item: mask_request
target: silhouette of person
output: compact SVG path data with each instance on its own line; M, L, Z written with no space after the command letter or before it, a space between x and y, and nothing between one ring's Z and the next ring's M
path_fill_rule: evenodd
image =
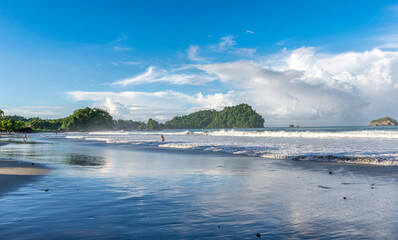
M161 135L161 142L164 142L165 140L165 139L163 135Z

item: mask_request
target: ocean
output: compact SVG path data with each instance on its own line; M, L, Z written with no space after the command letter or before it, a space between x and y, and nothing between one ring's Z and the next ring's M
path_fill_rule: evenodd
M273 159L306 160L336 162L342 162L358 164L398 165L398 127L314 127L247 129L193 130L168 130L156 132L102 132L80 133L70 133L66 135L59 134L59 138L75 139L87 141L97 141L112 144L127 144L143 146L152 146L161 148L186 149L237 154ZM166 138L166 142L161 142L160 134Z
M13 190L0 195L0 239L258 239L257 234L264 239L396 239L398 235L398 167L396 163L398 134L397 127L339 127L303 128L273 128L242 130L178 130L154 132L102 132L80 133L41 133L29 135L25 144L22 135L1 136L0 157L43 164L52 169L49 174ZM164 136L165 142L161 142L160 134Z

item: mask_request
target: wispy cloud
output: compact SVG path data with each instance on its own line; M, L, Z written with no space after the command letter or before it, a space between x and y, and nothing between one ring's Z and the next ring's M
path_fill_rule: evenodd
M197 45L190 45L187 51L188 58L193 61L205 61L206 59L202 57L199 56L200 47Z
M1 106L1 108L5 113L5 115L18 115L26 117L36 117L51 118L64 117L68 114L71 114L71 111L73 111L73 108L69 107L51 106L20 106L16 107L8 106Z
M144 64L144 62L138 61L124 61L120 62L120 64L131 65L139 65Z
M153 73L153 66L150 66L145 73L141 74L138 75L134 77L121 80L111 83L114 85L119 85L124 86L133 84L142 83L150 80L154 78L152 77Z
M112 85L118 85L122 86L142 84L148 84L156 82L164 82L177 85L202 85L209 82L216 80L214 76L202 73L198 74L190 73L192 74L184 73L170 73L164 70L155 71L155 67L151 66L143 73L130 78L125 79L114 82Z
M129 51L133 49L134 48L129 47L115 46L113 48L114 51Z
M197 45L190 45L187 51L188 58L191 60L200 62L201 61L209 60L210 59L202 56L198 57L199 50L202 50L204 56L209 56L216 57L215 54L222 55L229 54L230 56L249 57L253 57L256 52L256 48L242 48L236 47L237 43L235 39L236 37L232 35L227 35L220 38L218 43L206 45L202 47Z
M232 48L235 44L236 46L236 41L234 40L234 36L230 35L226 35L228 36L221 37L219 43L217 45L213 45L216 47L212 48L219 51L225 51Z
M246 30L245 33L250 34L255 34L255 32L248 30Z

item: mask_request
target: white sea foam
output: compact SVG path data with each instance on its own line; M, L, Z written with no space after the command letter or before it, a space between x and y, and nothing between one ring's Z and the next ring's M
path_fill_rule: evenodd
M304 129L254 130L199 130L144 132L101 132L79 133L69 133L65 138L83 141L98 141L113 144L126 144L150 146L174 149L188 149L254 156L271 159L286 159L302 161L320 161L384 165L398 165L398 129L382 129L362 128L358 129L352 128L329 128L324 129ZM160 140L160 135L164 136L166 140L163 144Z
M398 131L378 130L347 131L333 132L329 132L321 131L323 132L311 131L283 131L285 130L277 131L248 131L236 130L232 129L230 130L212 130L190 131L161 131L163 132L155 131L143 131L129 132L121 131L117 132L113 131L107 132L89 132L88 135L109 135L113 136L118 135L157 135L161 134L166 136L175 135L200 135L217 136L240 137L275 137L298 138L379 138L398 139Z

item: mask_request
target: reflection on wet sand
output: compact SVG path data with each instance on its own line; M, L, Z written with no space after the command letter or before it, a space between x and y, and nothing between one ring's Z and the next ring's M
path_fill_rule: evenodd
M67 157L66 162L67 164L85 166L103 166L105 163L105 161L103 157L97 156L93 156L78 154L74 154L72 153Z

